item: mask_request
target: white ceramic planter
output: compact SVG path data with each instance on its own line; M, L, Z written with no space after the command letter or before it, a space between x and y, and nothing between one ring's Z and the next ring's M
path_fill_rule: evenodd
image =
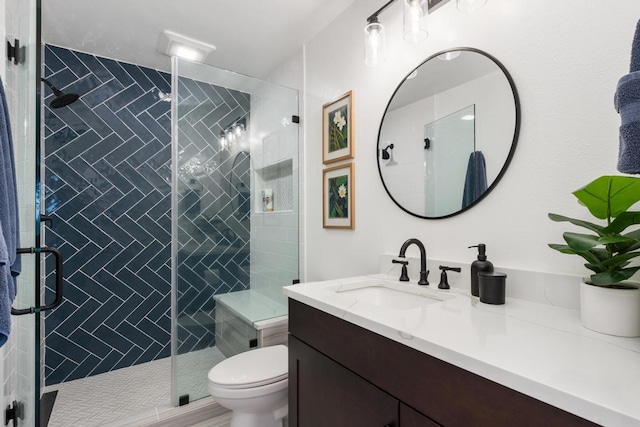
M614 289L588 285L583 281L580 286L581 310L581 320L584 327L594 331L606 334L625 337L640 337L640 290L637 286L633 289Z

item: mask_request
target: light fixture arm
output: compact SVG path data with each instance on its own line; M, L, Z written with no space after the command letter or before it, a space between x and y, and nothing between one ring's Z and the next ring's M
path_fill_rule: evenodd
M371 15L371 16L367 18L367 22L370 23L375 23L379 22L377 18L380 13L381 13L392 4L397 0L390 0L379 9Z
M367 23L378 22L377 16L381 13L397 0L390 0L379 9L367 18ZM451 0L428 0L428 5L429 11L434 10L445 4Z

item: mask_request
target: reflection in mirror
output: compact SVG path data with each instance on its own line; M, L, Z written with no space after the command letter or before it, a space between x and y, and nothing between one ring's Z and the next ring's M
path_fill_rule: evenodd
M426 125L424 130L425 138L425 143L422 155L424 159L425 199L424 210L427 216L434 217L445 215L460 208L467 171L467 160L469 153L474 151L475 144L474 129L474 104L464 109L460 110Z
M436 54L415 69L401 82L389 103L381 124L378 139L378 166L385 189L396 204L410 214L425 218L445 218L459 213L475 205L495 186L504 173L513 154L519 127L519 107L515 88L505 68L489 55L475 49L465 48ZM386 149L390 156L384 156L384 149L392 144L393 150Z

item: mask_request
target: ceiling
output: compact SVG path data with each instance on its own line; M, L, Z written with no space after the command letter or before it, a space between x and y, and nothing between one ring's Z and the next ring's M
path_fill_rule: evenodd
M353 0L109 0L44 0L42 7L42 24L43 38L46 43L166 71L170 71L170 58L157 51L159 35L166 29L215 46L217 49L208 56L205 62L221 68L263 79L276 67L299 52L302 45L310 39L352 4Z

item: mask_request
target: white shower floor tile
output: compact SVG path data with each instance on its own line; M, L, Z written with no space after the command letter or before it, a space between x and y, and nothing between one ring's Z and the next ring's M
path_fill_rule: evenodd
M91 427L107 425L135 426L147 423L137 423L131 419L149 419L143 415L156 418L171 409L171 358L163 359L81 379L46 387L45 392L59 390L48 427ZM178 356L179 367L178 390L206 390L207 372L216 364L226 358L216 347L212 347Z

